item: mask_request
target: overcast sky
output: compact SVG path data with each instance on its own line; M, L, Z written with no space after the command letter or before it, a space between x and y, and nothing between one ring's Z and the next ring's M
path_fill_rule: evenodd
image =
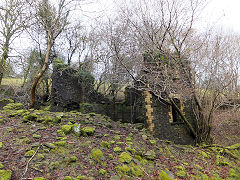
M225 29L233 30L234 31L240 33L240 0L209 0L209 2L203 13L202 12L201 20L199 23L200 28L202 25L207 26L217 26L221 27L221 26ZM84 13L88 16L93 17L97 17L96 12L104 11L106 12L113 7L112 2L115 0L99 0L95 3L87 6L83 6Z
M240 33L240 9L240 0L211 0L207 7L202 15L204 18L204 22L207 23L217 23L217 25L222 26L225 28L235 31L239 33Z

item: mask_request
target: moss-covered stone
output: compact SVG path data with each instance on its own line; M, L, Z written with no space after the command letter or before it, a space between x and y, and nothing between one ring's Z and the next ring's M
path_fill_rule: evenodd
M102 146L100 147L109 148L110 148L110 144L106 141L102 141L100 145Z
M121 136L120 135L116 135L112 138L114 138L114 140L120 140Z
M61 125L61 129L65 134L69 134L70 133L73 126L74 125L63 125L62 127Z
M159 180L172 180L172 178L170 177L168 177L167 173L165 171L161 170L158 175Z
M1 162L0 165L0 169L3 169L5 167Z
M52 116L48 116L46 115L42 117L38 120L41 122L45 124L50 124L54 122L54 118Z
M94 160L98 161L101 161L105 159L105 158L102 151L99 149L96 148L92 149L92 150L90 154L90 158L91 156Z
M112 150L116 153L118 153L122 151L123 150L119 147L116 147Z
M149 140L150 144L155 145L156 143L156 141L154 140Z
M110 154L108 156L110 160L113 160L113 156L114 155Z
M55 142L55 145L60 146L64 146L62 147L66 146L67 142L65 141L57 141L59 142Z
M33 134L33 138L37 139L41 138L41 135L37 134Z
M4 110L19 110L24 108L24 105L20 103L10 103L3 107Z
M33 121L37 121L38 115L34 114L29 114L24 116L23 117L23 122Z
M132 154L135 154L136 150L135 149L130 147L127 147L124 149Z
M45 142L44 145L45 146L51 149L55 149L56 147L53 143Z
M229 165L229 163L226 158L222 157L224 156L217 155L216 158L216 165L219 166L225 166Z
M26 157L32 157L35 153L35 151L34 150L30 150L28 151L23 155Z
M0 144L0 150L3 146L3 143L1 141Z
M76 162L77 161L77 157L75 156L71 156L67 161L70 163Z
M146 158L146 159L151 160L155 160L156 156L156 153L152 150L147 151L144 155Z
M82 135L85 136L92 136L94 134L95 130L95 128L87 126L81 129L81 131Z
M62 117L60 116L56 116L56 118L52 121L55 123L61 123Z
M37 177L33 178L33 180L47 180L45 178L41 177Z
M73 179L69 176L65 176L63 180L71 180Z
M0 174L1 180L10 180L11 179L12 171L10 170L0 170Z
M99 172L100 175L104 175L108 172L106 170L102 169L100 169Z
M181 178L185 178L186 176L186 172L183 170L179 171L176 173L177 176Z
M78 175L80 176L77 176L76 180L88 180L88 177L83 175Z
M132 156L126 152L122 152L119 157L119 160L117 161L125 163L130 163L132 160Z

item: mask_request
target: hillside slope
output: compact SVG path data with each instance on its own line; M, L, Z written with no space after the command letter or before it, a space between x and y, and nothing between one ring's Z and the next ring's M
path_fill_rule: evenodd
M114 180L127 179L210 179L240 179L240 143L231 146L225 147L219 145L205 146L198 147L178 145L154 138L146 129L142 128L141 124L134 125L130 124L123 124L119 122L114 122L106 116L92 113L88 114L81 114L80 112L56 113L40 110L25 110L21 104L17 103L11 103L6 106L0 112L0 180L8 180L33 179L37 180L46 179L110 179Z

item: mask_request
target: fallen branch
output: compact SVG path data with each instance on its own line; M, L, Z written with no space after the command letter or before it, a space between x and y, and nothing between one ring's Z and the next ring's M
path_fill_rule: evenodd
M25 180L30 178L23 178L27 172L30 161L34 158L40 148L42 144L41 143L35 152L32 156L28 161L26 165L25 170L22 176L21 180Z
M189 122L181 111L175 103L170 97L169 99L172 104L176 109L179 114L186 125L187 125L191 132L194 136L196 139L197 135L191 124Z

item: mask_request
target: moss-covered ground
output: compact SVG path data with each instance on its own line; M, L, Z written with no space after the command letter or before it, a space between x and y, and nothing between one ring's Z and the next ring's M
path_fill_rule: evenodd
M240 179L240 143L229 146L214 145L208 146L196 146L178 145L155 138L145 129L137 129L136 125L128 124L123 124L119 122L114 122L106 116L92 113L88 114L83 114L76 112L63 113L61 112L55 113L47 111L37 110L21 110L23 106L11 104L12 105L3 108L0 112L0 180L41 179L51 179L55 180L72 179L110 179L114 180L133 179L200 179L204 180L213 179L230 179L228 180Z

